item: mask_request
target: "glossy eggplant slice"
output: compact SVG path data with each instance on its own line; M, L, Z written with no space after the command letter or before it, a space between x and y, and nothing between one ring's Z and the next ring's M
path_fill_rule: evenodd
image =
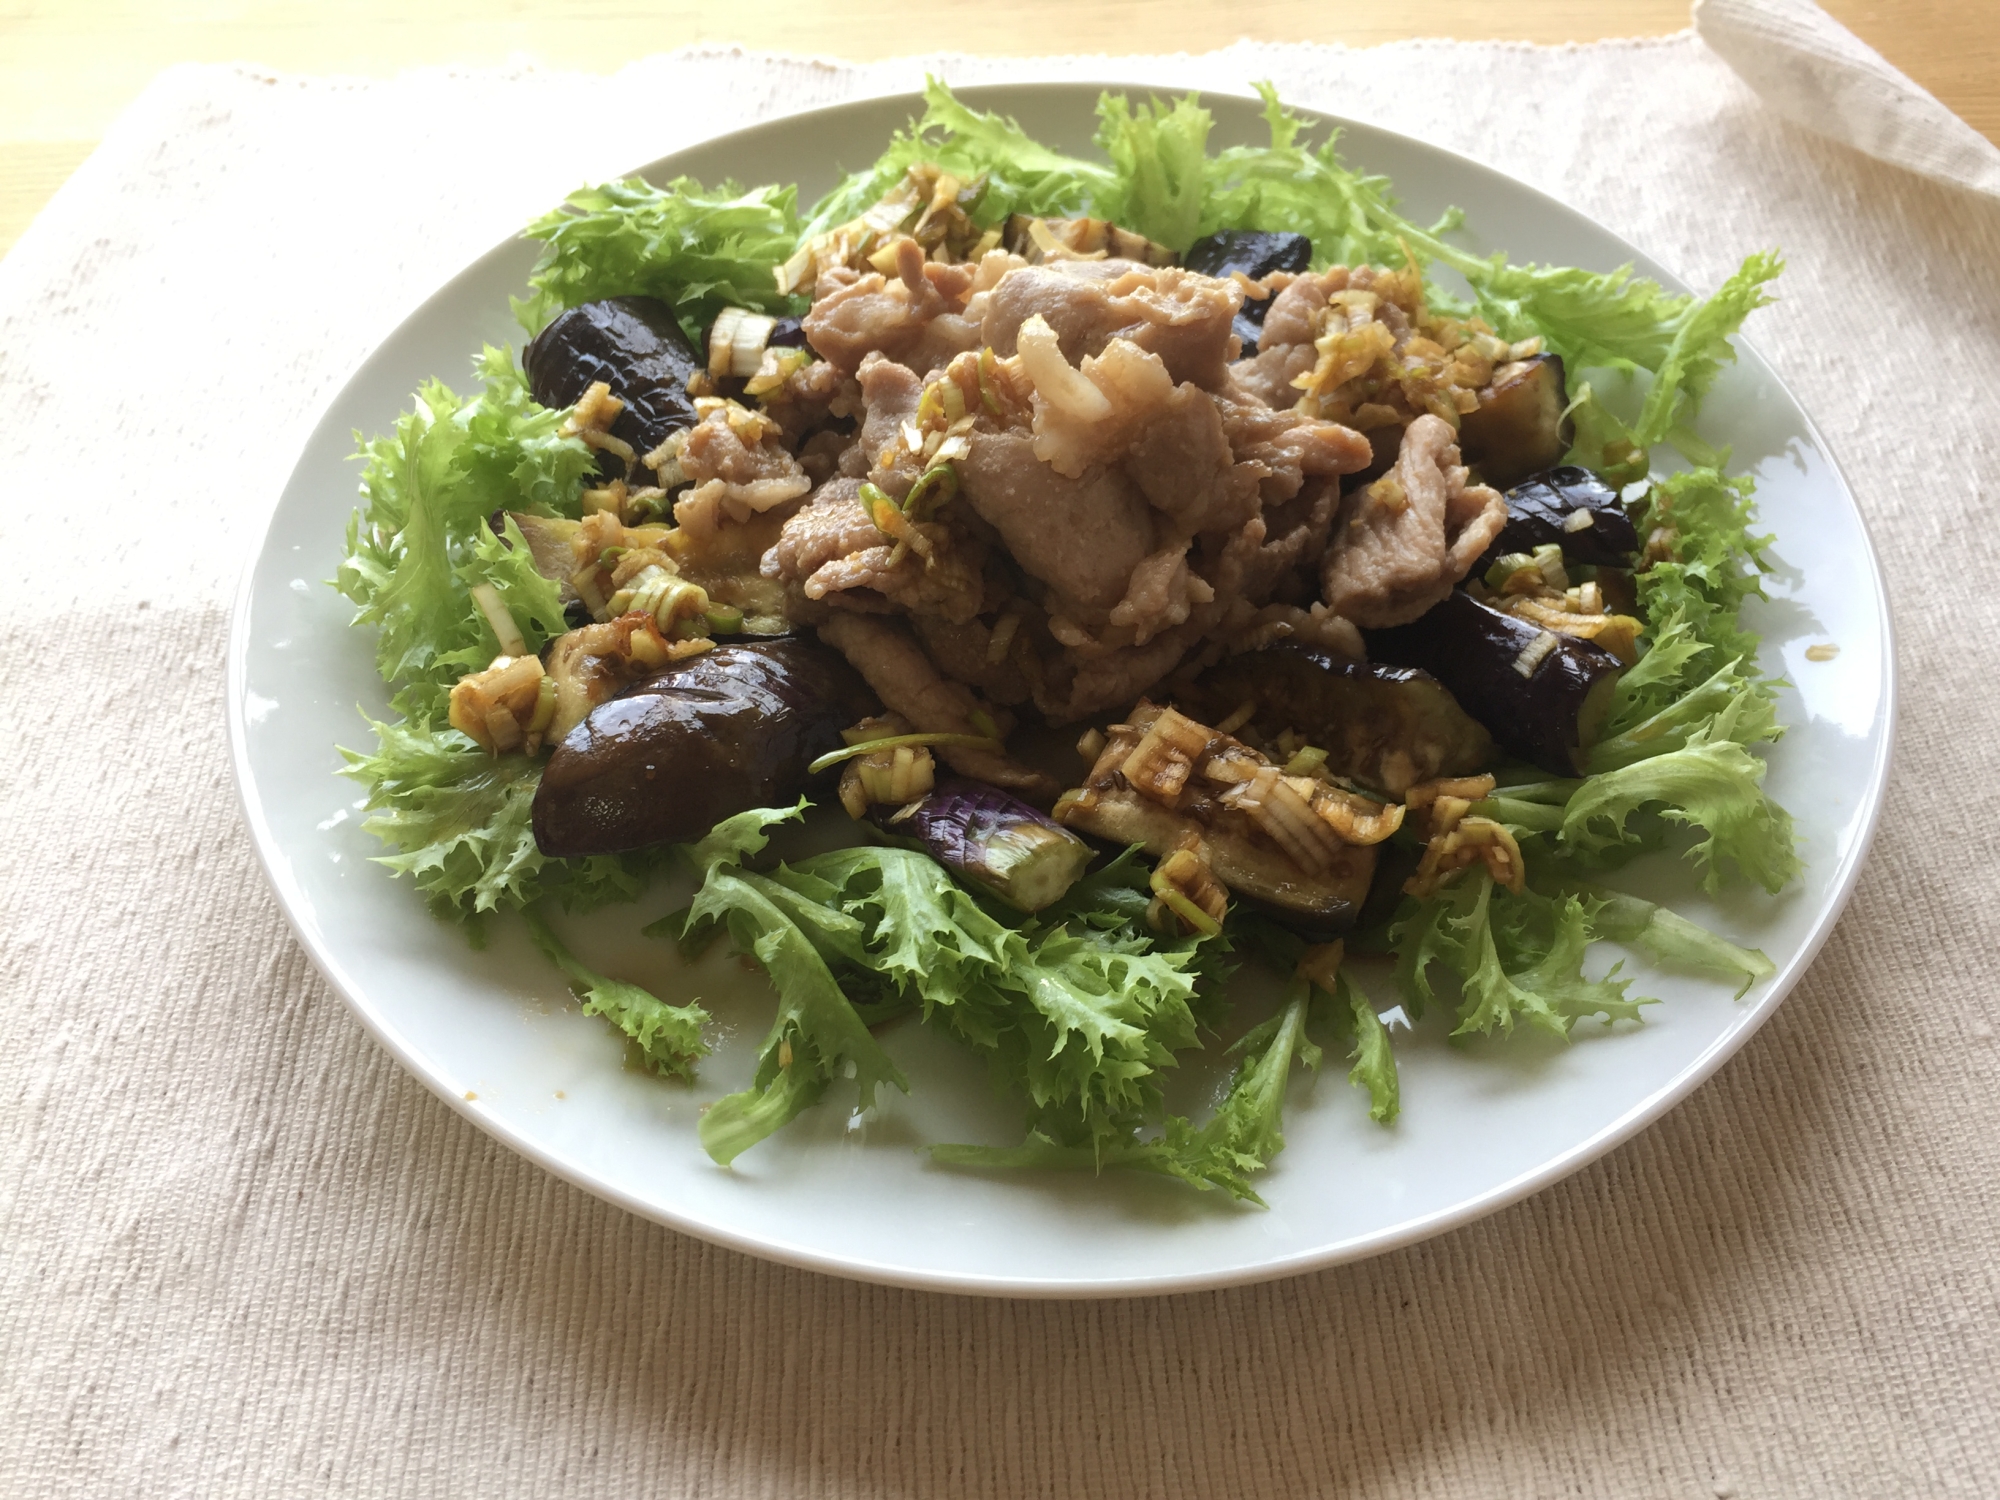
M939 782L932 791L903 808L877 807L870 817L890 837L913 841L951 873L985 889L1016 910L1035 913L1058 899L1073 885L1095 854L1090 845L1037 809L988 783L952 778Z
M1334 935L1351 927L1368 893L1376 861L1375 848L1343 846L1327 870L1310 873L1303 871L1275 844L1260 835L1238 816L1202 816L1203 810L1174 811L1128 788L1104 787L1089 808L1064 811L1068 825L1115 845L1140 844L1157 859L1175 852L1188 832L1200 834L1215 878L1234 892L1285 918L1303 920Z
M1139 844L1162 860L1197 839L1210 873L1231 892L1331 932L1351 925L1369 889L1379 843L1400 824L1401 807L1366 831L1355 824L1356 811L1380 812L1361 799L1312 778L1288 777L1262 754L1231 736L1142 698L1121 724L1112 726L1084 783L1060 797L1053 814L1064 825L1115 844ZM1356 836L1350 842L1335 820Z
M1481 577L1502 555L1531 554L1538 545L1558 544L1567 563L1629 568L1640 545L1637 532L1617 493L1587 469L1566 466L1548 469L1518 483L1505 494L1510 519L1468 576Z
M719 820L748 808L788 803L807 788L809 762L844 743L839 730L878 708L862 680L835 651L803 638L786 638L758 644L724 645L685 660L592 709L552 753L532 806L536 844L546 856L576 857L700 839Z
M594 382L603 381L625 405L609 429L643 458L674 432L694 425L696 417L686 380L705 366L668 304L657 298L633 295L586 303L559 313L522 352L531 394L540 405L557 409L572 406ZM651 479L643 469L632 476L608 453L599 463L607 477Z
M1239 271L1253 281L1276 271L1304 272L1310 264L1312 250L1310 238L1296 233L1253 231L1220 231L1195 242L1182 260L1187 269L1224 279ZM1241 358L1255 355L1263 321L1271 303L1268 298L1261 301L1246 298L1233 327L1242 342Z
M1276 271L1303 272L1310 263L1312 248L1310 238L1298 233L1245 230L1227 230L1214 233L1196 241L1183 256L1183 265L1189 270L1221 279L1239 271L1254 281Z
M1229 658L1202 675L1186 696L1191 712L1211 723L1223 721L1246 702L1256 705L1249 725L1268 743L1289 727L1326 753L1328 770L1398 798L1418 781L1476 773L1496 758L1492 737L1430 673L1412 667L1347 661L1326 652L1294 643L1283 644Z
M1464 462L1477 468L1482 481L1501 490L1528 476L1556 464L1569 446L1569 424L1563 419L1568 403L1563 362L1557 355L1541 355L1497 368L1490 384L1479 392L1480 408L1460 419L1459 443Z
M1508 751L1559 777L1580 774L1583 753L1596 739L1624 665L1614 655L1587 641L1553 632L1482 604L1460 589L1410 624L1363 633L1371 659L1427 670Z

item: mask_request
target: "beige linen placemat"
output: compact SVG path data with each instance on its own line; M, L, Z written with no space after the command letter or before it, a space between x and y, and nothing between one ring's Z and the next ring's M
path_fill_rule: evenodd
M1817 416L1861 497L1901 609L1902 745L1880 840L1846 920L1783 1010L1717 1078L1655 1128L1563 1184L1471 1228L1369 1262L1256 1288L1129 1303L1009 1303L854 1286L712 1249L595 1201L494 1145L400 1071L315 975L267 894L238 819L221 723L224 614L235 575L321 405L378 337L447 274L575 184L762 115L913 83L916 64L860 69L719 53L650 60L621 78L428 74L368 85L190 68L163 76L0 266L0 513L8 755L0 799L0 1491L9 1495L1444 1496L1852 1496L1992 1494L2000 1471L2000 1009L1990 976L2000 885L1987 793L1995 760L1994 386L2000 367L2000 204L1887 167L1782 122L1694 38L1568 49L1418 43L1374 50L1239 48L1206 60L945 65L950 78L1106 75L1225 85L1270 76L1297 102L1362 116L1475 155L1572 202L1710 287L1750 248L1781 243L1792 266L1753 335Z

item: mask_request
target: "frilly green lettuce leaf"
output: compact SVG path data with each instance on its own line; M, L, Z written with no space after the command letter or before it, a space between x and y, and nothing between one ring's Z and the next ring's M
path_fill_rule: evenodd
M1379 1123L1392 1123L1400 1112L1400 1079L1388 1030L1368 998L1343 970L1337 977L1334 1005L1350 1015L1355 1036L1348 1081L1366 1091L1370 1100L1370 1116Z
M1214 120L1192 94L1170 104L1154 99L1134 105L1123 95L1107 93L1099 98L1097 143L1104 150L1120 183L1119 193L1102 204L1101 215L1177 252L1184 252L1199 235L1206 193L1206 141Z
M1406 1010L1417 1017L1435 996L1428 976L1431 966L1441 963L1458 977L1462 991L1455 1034L1510 1032L1520 1020L1565 1038L1578 1020L1595 1015L1607 1020L1636 1019L1645 1001L1626 997L1629 982L1611 977L1589 981L1581 969L1593 933L1591 908L1575 896L1551 900L1529 892L1517 896L1494 884L1484 868L1474 868L1428 901L1407 901L1391 933L1399 951L1398 980Z
M979 223L991 228L1015 213L1063 217L1120 195L1120 180L1112 168L1062 154L1033 139L1012 119L966 107L939 79L928 78L924 89L925 113L907 130L896 133L882 155L870 167L851 173L814 205L798 237L803 241L854 219L881 199L915 164L932 162L966 182L984 176L985 192L972 213Z
M1665 964L1706 970L1739 980L1738 998L1755 982L1775 973L1775 966L1764 952L1734 944L1666 907L1600 886L1577 882L1569 891L1594 904L1592 923L1597 937L1634 946Z
M746 188L727 180L711 188L685 175L658 188L637 177L578 190L560 207L527 226L524 236L542 241L544 248L530 277L531 297L515 302L516 315L530 333L538 332L558 310L620 295L652 295L669 303L696 348L718 311L733 304L780 315L803 311L803 303L778 293L774 271L792 252L800 232L794 186Z
M1773 300L1764 289L1782 273L1783 260L1776 252L1755 252L1708 298L1688 304L1673 321L1673 338L1663 358L1651 367L1654 377L1632 433L1637 445L1648 448L1669 437L1691 414L1724 365L1735 362L1735 352L1729 341L1752 312Z
M1166 1116L1156 1135L1106 1138L1075 1144L1036 1130L1022 1146L997 1148L944 1143L930 1148L932 1158L942 1164L972 1168L1101 1170L1114 1167L1152 1172L1173 1177L1201 1189L1221 1189L1232 1197L1263 1206L1250 1181L1283 1149L1282 1112L1292 1061L1311 1045L1303 1032L1309 998L1305 982L1294 983L1281 1014L1243 1039L1243 1054L1224 1098L1210 1118L1198 1126L1182 1116Z
M751 810L727 820L689 852L705 876L685 919L689 924L718 923L728 934L736 952L754 956L769 976L779 999L778 1014L760 1049L753 1087L719 1100L703 1114L698 1135L711 1157L724 1166L817 1101L834 1078L850 1073L857 1085L859 1109L869 1109L879 1086L892 1085L907 1092L909 1084L857 1014L817 946L788 911L798 901L797 894L765 876L741 870L742 859L765 848L769 825L800 816L796 808Z
M550 861L536 847L531 826L532 803L541 765L525 755L491 756L459 731L412 722L371 723L379 744L373 755L343 749L344 772L368 788L363 828L396 848L376 861L412 879L441 915L469 918L498 908L522 906L545 894L555 894L569 910L635 897L648 879L649 861L636 857L595 856L582 860Z
M586 1014L602 1016L623 1032L652 1071L686 1080L693 1077L696 1062L710 1050L701 1035L709 1014L698 1004L671 1006L634 984L609 978L583 964L557 937L541 913L529 907L521 913L533 942L565 977Z
M1689 736L1679 748L1588 778L1568 802L1560 837L1563 846L1588 855L1622 842L1629 816L1652 805L1669 821L1701 829L1707 836L1693 844L1688 855L1701 873L1704 890L1719 891L1725 868L1731 866L1771 893L1782 889L1800 871L1791 816L1762 792L1766 763L1733 739L1713 738L1706 727Z
M490 661L495 638L469 592L472 582L495 582L533 647L562 628L553 585L538 579L523 547L512 559L503 555L487 521L494 511L529 506L575 514L582 478L596 458L582 441L555 435L562 416L530 402L505 350L487 349L478 362L486 385L479 396L464 401L439 381L428 382L390 435L361 442L363 504L350 519L346 554L333 585L358 606L354 622L377 630L377 666L384 680L397 687L396 709L424 723L440 720L448 689L465 671Z

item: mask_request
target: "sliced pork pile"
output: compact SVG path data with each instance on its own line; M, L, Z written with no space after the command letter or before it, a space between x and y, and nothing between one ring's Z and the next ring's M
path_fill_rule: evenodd
M843 732L848 750L785 761L759 794L783 800L841 763L840 800L859 818L886 799L908 810L933 789L933 762L1049 806L1062 785L1010 758L1006 738L1024 718L1058 725L1090 720L1091 778L1057 803L1057 818L1110 840L1142 842L1188 877L1160 898L1198 928L1227 886L1323 920L1358 908L1392 818L1369 809L1482 768L1497 743L1564 775L1630 652L1632 621L1608 602L1615 564L1571 587L1562 558L1630 542L1615 500L1562 469L1522 487L1524 511L1487 481L1548 468L1562 452L1563 368L1534 342L1509 345L1477 321L1433 314L1416 268L1309 267L1312 247L1301 236L1229 231L1180 256L1100 220L1019 220L982 232L953 183L911 179L889 230L865 216L802 247L780 279L812 294L797 320L729 309L694 348L664 305L634 297L571 312L529 352L532 387L601 458L582 522L513 517L580 626L550 653L547 686L524 666L463 683L465 723L556 744L549 781L588 803L615 770L625 789L677 773L622 702L670 680L675 704L717 691L691 663L725 636L803 634L856 674L841 701L875 713ZM730 688L788 744L827 727L799 708L830 674L796 655L762 670L784 692ZM1148 698L1200 707L1208 722L1167 713ZM619 361L644 344L623 389Z
M794 616L824 626L840 613L885 617L873 631L831 631L865 674L892 637L915 638L935 671L998 706L1028 705L1058 724L1127 705L1195 653L1268 638L1273 623L1359 656L1359 635L1318 604L1318 572L1339 503L1339 479L1372 463L1370 442L1353 428L1270 406L1231 381L1243 285L1181 269L1106 258L1033 264L996 249L971 266L927 263L909 242L893 277L830 275L804 324L809 342L829 363L852 370L860 419L855 439L763 560L762 571L791 590ZM917 702L890 703L926 728Z

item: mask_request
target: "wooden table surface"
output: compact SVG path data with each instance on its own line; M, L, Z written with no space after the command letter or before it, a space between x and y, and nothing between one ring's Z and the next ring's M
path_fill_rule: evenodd
M1204 51L1239 39L1333 41L1364 45L1413 36L1558 42L1670 33L1688 24L1686 0L1423 0L1401 7L1347 0L1010 0L1003 5L942 8L892 0L761 0L730 7L703 0L361 0L192 0L171 7L139 0L5 0L0 12L0 253L5 251L101 136L108 123L161 68L180 61L247 62L285 71L382 76L426 64L492 65L526 57L554 66L605 71L629 57L700 41L870 59L936 49L1023 56L1073 52ZM1989 137L2000 141L2000 5L1993 0L1825 0L1828 10Z

